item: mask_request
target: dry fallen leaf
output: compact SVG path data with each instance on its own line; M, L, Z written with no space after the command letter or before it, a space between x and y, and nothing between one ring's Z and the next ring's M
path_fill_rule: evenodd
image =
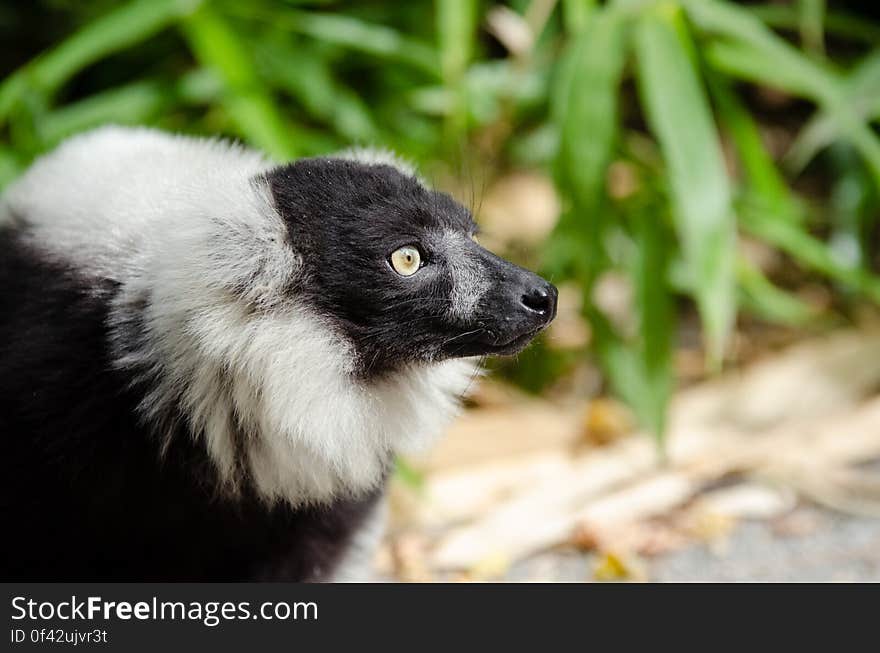
M686 535L707 545L709 549L718 555L722 555L726 552L729 538L738 520L731 516L706 510L695 506L685 511L679 522L681 530Z
M404 582L428 582L433 579L426 563L426 557L425 553L426 543L422 536L412 533L406 533L398 536L391 541L391 549L392 566L397 577Z
M781 515L791 510L796 502L796 496L791 489L783 487L777 487L756 483L743 483L732 486L722 488L706 493L696 501L700 510L710 514L723 515L736 519L770 519Z
M582 551L631 551L643 556L656 556L679 549L687 545L688 541L680 532L669 524L654 520L646 522L634 521L603 527L587 522L582 522L576 526L570 543Z
M582 551L593 551L602 548L605 538L599 529L593 525L583 522L576 525L572 534L570 544Z
M633 431L635 427L635 421L627 408L619 402L610 398L598 398L589 402L584 413L584 428L582 442L598 446L606 445L617 440Z
M511 560L502 552L495 552L481 559L466 571L465 576L468 580L477 581L483 581L494 580L504 576L508 570L511 564Z
M663 555L683 548L689 544L688 539L681 534L678 530L665 523L654 522L641 525L639 541L633 549L641 555L651 557Z
M811 534L823 526L824 520L817 512L803 509L798 509L771 522L771 529L774 534L780 537L802 537Z
M643 582L647 580L647 574L643 562L636 556L619 552L607 551L597 559L593 567L593 575L595 580L601 582L620 581Z

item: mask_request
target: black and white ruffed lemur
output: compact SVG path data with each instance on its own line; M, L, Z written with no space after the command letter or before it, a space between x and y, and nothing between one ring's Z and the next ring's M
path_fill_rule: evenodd
M475 242L472 215L450 197L425 187L412 170L389 154L360 151L278 165L239 145L138 129L107 127L73 138L36 162L0 199L0 435L2 439L0 580L352 580L378 537L383 489L395 455L430 443L454 415L480 355L517 353L555 317L557 289L541 278L494 255Z

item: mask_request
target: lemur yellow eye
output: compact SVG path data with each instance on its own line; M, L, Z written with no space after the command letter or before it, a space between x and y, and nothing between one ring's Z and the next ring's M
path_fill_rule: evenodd
M390 258L392 266L397 273L406 277L411 276L419 270L421 265L421 256L419 252L415 247L409 246L405 246L398 249L392 253Z

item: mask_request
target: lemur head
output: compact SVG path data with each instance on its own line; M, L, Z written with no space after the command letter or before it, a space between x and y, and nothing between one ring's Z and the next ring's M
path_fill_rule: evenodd
M303 264L296 293L345 334L356 352L358 373L365 377L377 376L404 364L492 354L511 354L519 351L555 317L557 289L542 278L495 255L475 242L476 226L469 212L449 196L426 188L418 179L395 166L342 159L302 159L266 173L273 198Z

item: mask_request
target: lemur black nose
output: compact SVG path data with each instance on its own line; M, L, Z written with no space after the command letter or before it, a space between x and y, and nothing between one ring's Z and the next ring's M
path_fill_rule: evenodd
M533 286L524 293L521 298L521 304L529 310L539 315L548 322L555 318L558 292L555 286L541 280L540 285Z

